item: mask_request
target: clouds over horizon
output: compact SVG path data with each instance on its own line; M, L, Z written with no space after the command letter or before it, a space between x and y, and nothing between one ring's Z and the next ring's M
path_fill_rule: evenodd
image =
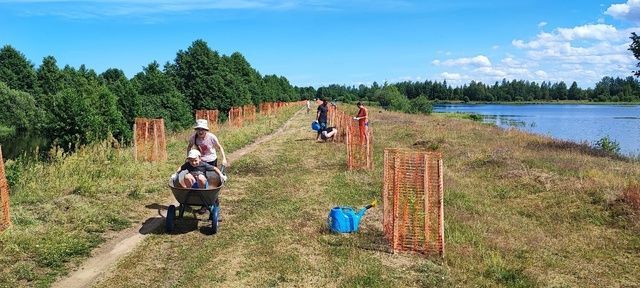
M613 4L606 10L604 14L609 15L615 18L622 19L632 22L636 23L640 23L640 0L629 0L623 4Z
M517 39L511 40L512 50L504 56L490 56L481 55L471 58L448 59L444 60L437 59L432 61L433 66L443 66L452 67L438 75L457 75L451 80L460 80L462 84L467 79L490 83L504 79L519 79L539 82L544 81L556 82L560 81L571 82L576 81L582 86L591 86L605 76L622 77L631 76L636 60L628 49L630 42L629 37L632 32L640 30L640 27L618 28L610 24L599 23L582 25L571 27L558 27L549 32L542 31L530 40ZM636 23L640 22L640 0L630 0L623 4L615 4L610 6L604 14L623 19ZM468 59L475 59L482 56L483 63L489 64L481 67ZM538 22L538 28L544 28L548 27L546 22ZM442 65L448 63L453 65Z

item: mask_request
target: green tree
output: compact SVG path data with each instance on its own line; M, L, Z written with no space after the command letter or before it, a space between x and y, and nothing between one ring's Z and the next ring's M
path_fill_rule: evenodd
M131 130L126 123L117 106L117 98L98 78L97 74L81 65L80 69L76 70L67 66L63 71L65 85L61 91L51 97L50 103L47 107L47 127L43 131L55 142L53 143L66 149L72 149L76 146L106 139L110 136L120 139L129 139L131 135Z
M570 87L568 91L568 99L571 100L581 100L581 91L578 87L576 82L574 81Z
M425 95L420 95L420 96L411 100L412 112L416 113L425 114L431 114L433 108L431 103Z
M46 95L52 95L56 93L61 90L62 86L62 75L58 66L56 60L53 56L48 56L43 59L42 63L36 72L38 83L38 87L40 88L40 92Z
M28 93L9 88L5 83L0 82L0 125L7 127L12 127L17 130L36 130L40 128L41 122L42 112L36 105L34 98Z
M406 112L411 112L411 103L405 96L401 94L395 86L391 85L386 85L381 89L376 92L376 98L380 104L382 106L388 109L397 111Z
M262 102L261 99L261 94L263 87L262 77L259 72L252 68L248 62L243 55L238 52L234 52L231 56L228 57L228 66L232 74L239 78L247 92L253 104L257 105ZM241 95L243 103L245 100L245 95Z
M637 60L640 60L640 36L639 36L634 32L632 32L631 35L630 40L631 38L632 42L629 47L628 50L632 51L632 52L634 56ZM636 77L640 77L640 70L635 70L637 71L633 71L633 72ZM640 62L636 64L636 67L640 67Z
M0 81L4 82L9 88L32 93L35 87L36 79L36 75L32 63L28 61L24 55L10 45L6 45L0 49Z
M136 109L136 105L138 97L137 90L127 78L122 70L113 68L105 71L100 76L108 88L117 98L118 107L129 127L131 127L137 114Z
M175 78L178 89L188 100L192 109L219 109L225 111L231 107L231 103L225 103L224 99L226 90L225 81L222 74L229 71L219 71L223 66L222 60L217 52L210 49L205 41L196 39L186 51L179 50L175 59L175 63L166 69L167 73Z
M143 69L143 72L138 73L132 80L139 96L136 105L137 116L149 118L163 118L167 129L174 130L185 128L191 125L193 121L193 116L192 111L185 96L177 90L171 78L160 70L158 62L153 62Z

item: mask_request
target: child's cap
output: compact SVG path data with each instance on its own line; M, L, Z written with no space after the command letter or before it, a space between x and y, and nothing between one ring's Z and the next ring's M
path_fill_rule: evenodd
M187 158L190 159L195 159L201 156L201 153L197 150L194 149L189 151L188 156Z

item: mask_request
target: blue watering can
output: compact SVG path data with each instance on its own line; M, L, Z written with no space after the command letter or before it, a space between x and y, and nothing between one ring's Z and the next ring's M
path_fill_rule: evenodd
M367 210L377 205L377 201L375 199L372 203L362 208L356 213L355 209L351 207L344 207L340 206L332 208L328 216L327 220L327 224L329 228L332 232L342 233L346 233L357 232L359 225L360 221L364 215Z
M312 130L317 131L318 131L322 128L321 127L318 121L316 120L317 121L313 121L311 125Z

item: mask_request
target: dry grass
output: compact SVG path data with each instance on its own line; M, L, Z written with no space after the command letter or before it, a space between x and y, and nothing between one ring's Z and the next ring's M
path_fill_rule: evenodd
M196 220L192 214L177 224L178 232L167 234L161 229L119 263L111 277L98 283L98 287L148 286L159 287L229 287L252 286L317 287L492 287L499 286L522 287L550 286L589 287L632 287L640 285L640 275L636 271L640 264L640 230L631 207L638 188L626 188L631 180L640 178L640 165L636 162L605 155L595 155L586 149L513 130L506 130L462 119L372 111L371 124L375 128L374 171L346 171L344 146L334 143L314 143L315 135L309 130L310 116L299 114L284 135L260 146L253 152L237 160L229 169L231 178L221 195L223 221L218 234L210 235L206 219ZM382 208L369 209L358 234L336 235L328 232L324 224L330 208L337 205L362 206L382 193L382 152L385 147L437 149L443 153L445 166L445 220L446 254L443 260L404 254L390 254L382 235ZM184 144L172 147L174 155L183 155ZM59 199L60 205L69 205L74 199Z
M307 128L309 120L301 115L286 135L260 147L234 164L232 174L233 180L223 195L223 222L220 233L214 236L206 235L194 226L179 235L158 233L151 242L135 252L118 267L116 276L101 283L101 288L154 280L160 286L256 286L333 287L530 286L632 286L640 284L640 278L633 267L640 267L640 259L634 256L640 251L640 240L631 215L617 211L630 206L618 200L625 183L640 176L637 163L594 153L579 147L558 145L553 140L464 120L376 111L371 117L375 129L375 171L346 171L344 146L332 143L317 144L303 139L315 137ZM391 255L382 235L380 208L368 211L358 235L336 235L328 233L324 223L329 209L336 205L362 206L381 193L382 179L382 151L384 147L429 149L442 151L445 157L445 230L447 249L444 261L403 254ZM175 272L135 265L135 263L155 263L169 260ZM201 220L200 227L209 223Z

